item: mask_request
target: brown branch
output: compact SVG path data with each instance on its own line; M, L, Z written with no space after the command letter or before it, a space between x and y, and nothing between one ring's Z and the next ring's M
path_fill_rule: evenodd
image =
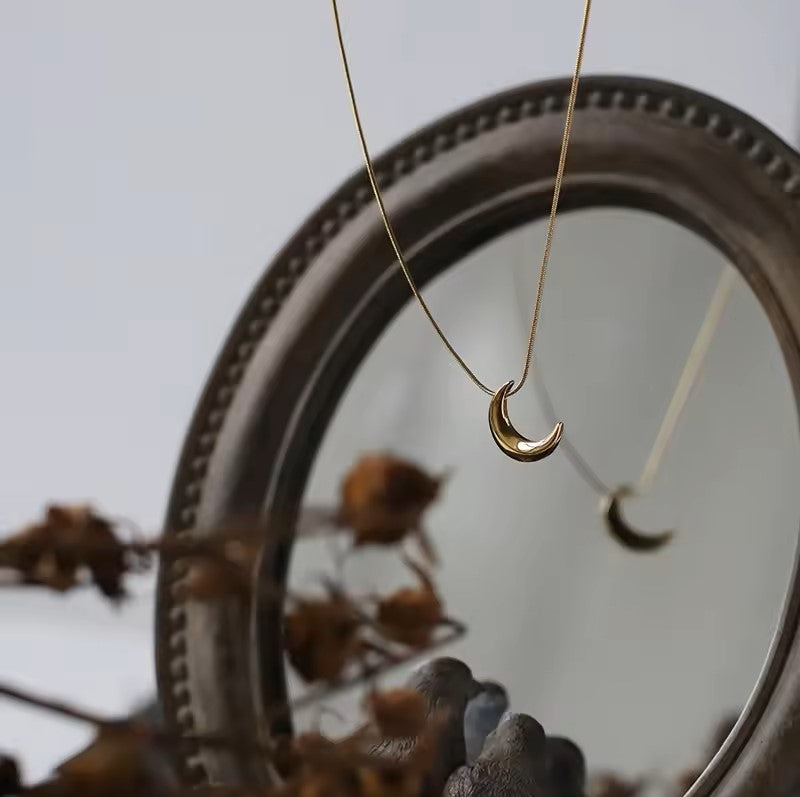
M216 528L217 532L229 529L232 536L220 536L211 529L207 532L197 528L198 535L190 538L155 537L135 540L110 539L74 540L55 540L47 544L47 550L68 554L83 554L121 552L144 556L155 553L165 558L174 558L198 556L220 557L230 562L224 550L225 546L231 543L253 541L262 546L265 541L256 541L256 532L268 530L269 524L267 518L258 518L247 524L238 521L233 527L222 524ZM13 565L6 565L0 558L0 568L13 569ZM296 537L294 531L286 531L287 539ZM0 538L0 557L6 542ZM236 528L242 528L242 533L236 535ZM345 531L344 527L336 526L336 530ZM271 533L271 542L274 538L274 528ZM9 541L14 543L14 537L10 536ZM319 514L324 510L316 510Z
M278 706L267 712L268 719L274 719L283 716L287 713L304 709L316 702L321 702L340 692L364 682L365 680L379 677L424 655L451 644L465 635L467 629L464 625L454 620L449 620L450 625L453 629L451 633L431 643L425 647L414 650L377 665L366 668L356 675L341 678L310 690L300 697L282 706Z
M0 683L0 695L27 705L94 726L98 729L107 728L123 729L150 741L164 743L174 746L192 744L261 755L273 760L277 750L271 741L263 742L225 733L207 732L176 734L164 729L129 719L113 720L53 699L45 698L24 690ZM397 763L355 750L333 746L331 750L308 751L303 755L307 762L319 764L340 764L343 754L350 763L378 768L394 768ZM410 660L414 656L407 656L402 661L398 660L391 665L375 668L374 675L386 672L393 667ZM344 681L327 690L327 694L360 682L361 678ZM302 699L292 704L292 708L301 708L307 703ZM449 639L440 641L441 646L456 638L452 634ZM309 695L304 699L310 703Z
M106 719L85 710L74 707L63 702L38 696L30 692L4 684L0 684L0 696L4 696L13 700L72 719L97 726L105 726L112 723Z
M77 721L93 725L98 728L125 727L133 733L150 739L176 745L196 743L206 746L227 748L238 747L251 752L270 754L274 752L274 747L256 741L232 739L229 734L219 733L203 733L175 734L161 728L149 725L136 720L124 719L111 719L68 704L62 701L43 697L7 684L0 684L0 695L24 704Z

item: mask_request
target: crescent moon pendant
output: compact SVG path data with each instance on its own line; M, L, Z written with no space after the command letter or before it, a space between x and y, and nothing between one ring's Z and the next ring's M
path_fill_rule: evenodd
M563 423L558 422L548 436L538 441L532 441L519 434L510 421L507 410L507 403L508 393L514 382L510 381L497 390L490 403L489 410L489 424L492 436L499 447L506 455L520 462L534 462L542 459L553 453L560 442L563 432Z
M635 552L653 552L668 543L674 534L673 530L668 530L655 534L644 534L628 523L622 515L621 504L623 499L632 495L633 491L628 485L619 488L603 499L600 508L611 536L624 547Z

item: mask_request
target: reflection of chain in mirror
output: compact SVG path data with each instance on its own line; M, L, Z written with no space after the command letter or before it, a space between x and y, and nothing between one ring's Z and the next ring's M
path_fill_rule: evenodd
M672 538L674 531L664 531L657 534L642 534L622 517L620 503L625 498L646 494L652 487L689 395L697 379L734 285L735 271L729 266L724 266L697 335L684 365L640 477L635 484L624 484L615 488L608 487L588 464L575 445L566 440L565 453L578 474L601 497L600 508L610 532L623 546L636 551L656 551ZM539 399L546 414L554 419L556 412L540 365L534 377Z

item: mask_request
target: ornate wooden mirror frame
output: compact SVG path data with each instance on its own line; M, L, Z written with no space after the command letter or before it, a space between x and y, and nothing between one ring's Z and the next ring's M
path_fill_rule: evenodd
M177 537L242 512L269 511L290 519L296 514L317 449L340 397L376 338L411 296L392 256L365 177L360 170L315 211L267 267L228 336L193 416L175 478L164 528ZM771 319L800 408L800 156L745 113L684 87L640 78L595 76L582 80L561 205L566 210L598 205L629 207L657 212L692 229L718 247L742 273ZM422 285L489 240L548 212L569 81L556 80L531 84L484 99L416 132L378 160L377 169L395 227ZM157 658L160 692L168 721L183 730L263 727L264 708L286 696L277 608L254 601L250 607L182 603L174 595L187 566L178 560L161 568L157 612ZM793 763L800 746L800 585L796 561L791 586L766 664L736 728L689 794L694 795L763 795L775 793L799 767ZM188 783L264 776L253 764L222 751L189 747L181 765ZM261 565L262 575L283 581L290 563L291 542L269 540Z

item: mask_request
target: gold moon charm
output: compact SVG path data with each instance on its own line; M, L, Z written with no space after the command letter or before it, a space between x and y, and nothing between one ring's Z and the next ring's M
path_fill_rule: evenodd
M489 424L492 436L501 450L510 457L521 462L535 462L548 456L557 448L563 433L563 423L558 422L548 436L538 441L532 441L520 435L510 422L507 410L507 403L508 393L514 381L509 381L497 390L490 403L489 412Z
M674 532L670 530L663 531L657 534L644 534L630 525L624 518L621 511L621 501L625 498L630 497L634 491L630 486L625 485L617 489L601 501L600 510L604 517L611 536L627 549L638 552L648 552L657 550L670 541Z

